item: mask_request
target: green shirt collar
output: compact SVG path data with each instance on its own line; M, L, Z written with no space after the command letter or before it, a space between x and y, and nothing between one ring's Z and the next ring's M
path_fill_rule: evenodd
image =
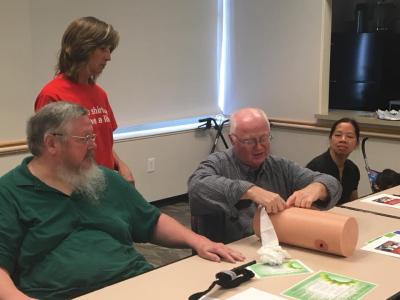
M38 190L49 191L56 191L61 193L61 192L51 187L50 187L43 182L32 174L28 168L28 165L33 158L33 156L29 156L24 158L20 165L16 168L14 174L16 185L17 186L22 187L26 186L27 187L31 186Z

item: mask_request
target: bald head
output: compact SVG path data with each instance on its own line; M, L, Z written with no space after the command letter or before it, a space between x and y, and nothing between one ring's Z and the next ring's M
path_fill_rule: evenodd
M270 127L268 119L265 113L261 109L253 108L244 108L232 114L230 119L231 123L229 136L232 144L234 154L242 163L252 168L258 168L265 160L268 157L270 148L269 142L270 136Z
M270 127L269 123L268 118L264 111L260 109L256 108L243 108L233 113L230 118L230 133L237 134L237 131L241 131L246 128L255 126L255 124L264 124L269 131Z

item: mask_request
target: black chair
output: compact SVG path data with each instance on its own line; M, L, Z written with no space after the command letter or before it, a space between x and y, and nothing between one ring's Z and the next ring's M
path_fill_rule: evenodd
M215 242L220 242L225 243L225 215L222 211L221 213L215 213L207 215L191 215L191 227L193 231L197 233L206 237Z

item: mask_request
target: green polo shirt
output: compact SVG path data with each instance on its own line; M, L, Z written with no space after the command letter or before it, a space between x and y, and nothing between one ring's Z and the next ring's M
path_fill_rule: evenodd
M30 173L27 166L32 157L24 158L21 165L0 178L0 266L8 270L17 287L23 292L34 298L47 299L64 299L77 296L150 270L152 266L145 261L144 257L133 248L133 242L147 242L151 239L155 225L160 214L159 210L147 202L143 198L134 188L115 172L102 168L106 176L106 189L102 194L98 204L93 204L76 194L69 196L45 184Z

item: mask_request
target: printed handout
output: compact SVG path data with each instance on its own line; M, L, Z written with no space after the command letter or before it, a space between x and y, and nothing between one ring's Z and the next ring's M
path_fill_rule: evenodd
M376 195L362 199L359 201L378 205L396 208L400 209L400 196L387 194L378 194L380 195Z
M293 275L307 273L311 273L312 271L311 269L304 265L301 261L293 259L284 262L283 264L274 266L269 265L260 263L255 264L247 268L256 274L256 278L261 278L275 276L289 275Z
M396 231L395 231L387 233L368 242L367 245L362 248L361 249L387 255L392 256L399 258L400 258L400 230Z
M355 300L360 299L368 292L376 286L374 284L345 276L323 271L320 271L300 282L282 293L282 295L294 299L303 300L307 300L311 299L316 300Z

